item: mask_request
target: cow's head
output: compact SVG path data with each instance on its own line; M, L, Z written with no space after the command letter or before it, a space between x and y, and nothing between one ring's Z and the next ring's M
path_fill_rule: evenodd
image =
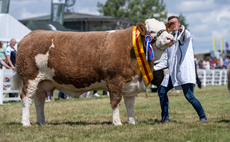
M164 52L166 48L170 47L175 43L174 39L172 35L167 32L171 30L169 29L173 29L173 26L176 26L172 23L166 23L166 25L154 19L147 19L145 22L145 24L137 23L137 25L136 25L141 34L141 35L146 36L144 35L150 34L153 38L152 45L154 52L160 52L161 54L156 54L155 55L155 60L158 60L161 56L162 53ZM166 27L167 25L167 29Z

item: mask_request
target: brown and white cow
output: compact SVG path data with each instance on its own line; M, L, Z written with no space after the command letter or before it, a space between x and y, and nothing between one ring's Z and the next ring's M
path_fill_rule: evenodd
M53 93L53 89L57 89L64 93L74 97L91 90L105 90L110 92L110 101L113 113L113 125L122 125L119 114L119 105L123 96L127 111L128 118L128 122L132 124L137 124L134 113L133 108L135 100L135 96L147 88L140 70L134 51L132 41L132 35L133 27L131 27L123 30L91 32L68 32L48 31L38 30L30 33L19 42L16 60L17 72L13 80L16 89L22 87L22 91L20 95L22 100L22 122L23 126L30 126L30 115L29 110L33 99L34 99L37 115L37 123L45 124L44 106L45 98L49 92ZM157 39L153 45L155 60L159 59L166 48L170 47L174 43L173 36L166 31L164 31ZM152 37L156 36L158 31L167 29L164 24L154 19L147 19L144 24L138 24L137 27L143 36L150 33Z

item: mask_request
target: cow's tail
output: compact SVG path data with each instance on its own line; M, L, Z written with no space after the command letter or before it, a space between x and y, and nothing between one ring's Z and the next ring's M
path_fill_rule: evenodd
M11 86L12 90L22 90L23 84L23 83L20 77L17 72L17 67L15 67L14 71L14 75L10 78Z

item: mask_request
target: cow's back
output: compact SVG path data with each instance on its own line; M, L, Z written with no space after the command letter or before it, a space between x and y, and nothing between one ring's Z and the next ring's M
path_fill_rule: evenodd
M102 80L106 80L106 77L119 74L126 77L129 81L138 71L138 65L132 47L132 28L124 30L119 30L112 33L108 32L66 32L44 31L40 30L31 32L31 33L21 40L18 46L17 57L17 66L19 75L22 76L23 81L33 80L39 73L39 67L42 68L47 67L54 70L54 74L53 79L60 84L71 84L78 88L86 87L93 83L98 82ZM46 64L45 58L47 58L47 62Z

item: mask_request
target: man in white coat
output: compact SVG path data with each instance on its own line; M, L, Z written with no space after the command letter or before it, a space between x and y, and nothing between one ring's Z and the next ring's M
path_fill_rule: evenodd
M169 106L168 95L167 97L167 92L174 87L176 90L182 89L185 97L192 105L196 111L199 117L200 121L200 122L204 123L208 122L202 106L201 104L196 98L193 94L193 89L195 85L196 81L195 71L194 58L192 43L192 38L190 33L186 30L183 31L183 26L180 25L179 18L176 16L170 16L168 19L169 22L175 22L175 27L171 34L173 34L175 39L179 38L179 41L169 48L166 49L166 53L163 61L158 64L154 66L154 70L159 70L164 68L168 68L168 70L158 90L158 94L160 99L161 111L162 109L161 115L162 117L161 122L165 123L166 122L170 122L168 110Z

